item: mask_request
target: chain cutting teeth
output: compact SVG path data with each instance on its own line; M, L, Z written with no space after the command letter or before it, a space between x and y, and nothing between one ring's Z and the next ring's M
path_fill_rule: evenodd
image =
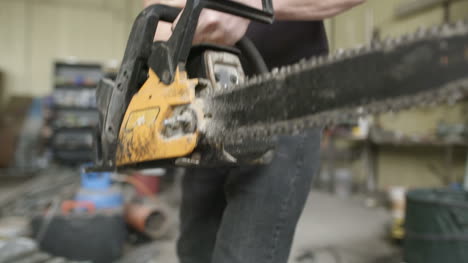
M207 139L221 143L227 143L240 141L253 137L262 138L282 134L288 134L311 127L320 127L335 124L367 114L376 114L388 112L394 112L418 106L431 106L449 102L453 103L465 97L468 93L468 78L448 84L441 88L413 95L376 101L368 104L359 110L355 107L346 107L322 112L301 118L262 125L254 125L228 132L222 137L213 137ZM347 50L339 50L327 56L321 56L302 61L294 65L274 69L271 73L252 77L233 89L225 91L218 91L209 95L214 98L235 90L266 83L270 83L287 76L318 68L324 65L355 58L368 53L394 50L396 48L425 40L437 40L468 33L468 20L429 28L419 28L415 32L395 38L389 38L382 41L374 41L368 45L361 46L355 49ZM465 59L468 60L468 43L465 49Z

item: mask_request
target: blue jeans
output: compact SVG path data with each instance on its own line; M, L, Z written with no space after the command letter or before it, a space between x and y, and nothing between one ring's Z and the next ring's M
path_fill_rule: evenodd
M287 263L297 223L303 209L309 193L312 179L319 165L320 130L313 130L306 135L296 136L283 136L279 138L273 161L269 164L264 166L231 168L227 169L195 169L187 172L183 182L183 198L181 210L181 235L177 245L177 252L181 263Z

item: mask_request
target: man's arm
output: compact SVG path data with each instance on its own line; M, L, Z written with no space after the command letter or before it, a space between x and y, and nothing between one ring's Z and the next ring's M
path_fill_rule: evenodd
M277 20L322 20L336 15L364 2L366 0L273 0L273 5L275 9L275 16ZM249 22L245 19L225 14L210 10L204 10L200 18L194 41L195 43L206 42L213 42L218 44L233 45L242 38L248 28ZM261 0L237 0L238 2L257 7L261 6Z
M349 9L357 5L361 4L366 0L273 0L273 4L275 8L275 13L276 19L281 20L322 20L327 18L332 17Z
M275 8L276 19L281 20L320 20L334 16L364 2L366 0L273 0L273 4ZM185 0L144 0L145 7L152 4L162 3L168 5L182 7L185 5ZM259 7L261 0L236 0L239 2L249 5Z
M320 20L334 16L364 2L366 0L273 0L276 19L281 20ZM194 40L195 43L208 42L227 45L232 45L242 38L248 27L249 21L245 19L211 10L204 10L199 20L196 34ZM185 0L144 0L145 6L152 4L163 4L181 7L185 4ZM160 27L156 35L156 39L167 39L170 34L169 26L165 25ZM261 0L235 0L248 5L259 7Z

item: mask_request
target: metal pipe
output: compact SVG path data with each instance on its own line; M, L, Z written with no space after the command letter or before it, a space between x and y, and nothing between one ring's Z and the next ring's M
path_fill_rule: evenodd
M171 221L168 210L161 205L155 205L137 204L134 203L126 205L124 214L126 222L136 230L140 232L145 234L154 239L159 239L167 235L170 229Z

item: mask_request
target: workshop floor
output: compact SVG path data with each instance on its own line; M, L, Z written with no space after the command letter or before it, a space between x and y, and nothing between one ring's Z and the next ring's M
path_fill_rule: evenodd
M386 237L390 215L387 209L381 208L366 208L363 197L355 197L344 199L329 194L314 191L310 195L297 229L289 263L400 263L400 249L389 242ZM177 263L175 252L175 241L176 233L172 239L155 242L146 248L153 252L149 254L157 255L151 262ZM3 180L0 186L0 196L8 196L24 183L26 178Z
M325 193L313 192L310 196L306 207L299 223L289 263L400 263L400 249L386 239L390 213L383 208L369 208L364 205L364 199L359 197L343 199ZM159 242L154 245L160 252L154 262L178 263L175 257L174 240Z
M0 171L0 203L5 199L10 196L15 194L14 193L20 189L26 183L33 179L34 178L28 177L23 177L3 176Z

